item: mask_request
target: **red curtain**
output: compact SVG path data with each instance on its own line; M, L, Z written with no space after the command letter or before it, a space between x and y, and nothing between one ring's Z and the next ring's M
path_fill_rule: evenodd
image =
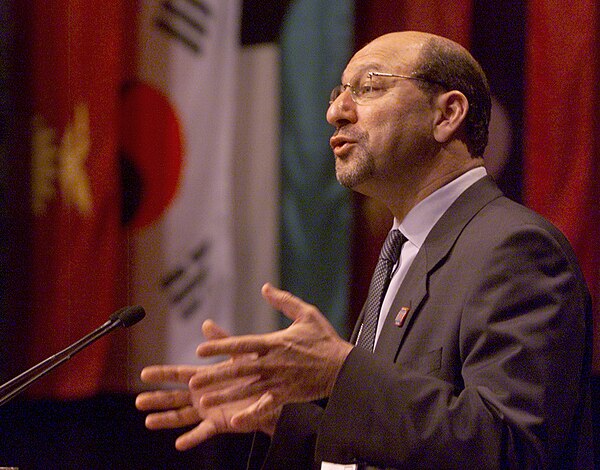
M123 72L125 9L120 1L102 2L91 0L33 0L28 8L27 31L31 64L31 84L33 115L31 138L31 200L33 213L30 280L31 306L24 318L25 363L30 366L57 352L105 322L111 313L122 305L126 288L121 284L123 235L120 226L121 199L117 140L118 94ZM29 389L32 397L70 399L90 396L100 391L122 387L125 361L122 354L123 332L96 343Z
M459 43L465 47L469 47L469 42L472 22L473 2L461 0L400 0L356 0L356 42L357 48L361 48L369 41L383 34L396 31L409 30L417 30L442 35Z
M563 231L574 247L594 298L596 319L600 319L598 312L600 261L600 158L597 139L598 127L598 89L599 70L597 51L599 42L597 1L581 0L568 4L554 0L530 0L528 4L528 26L525 108L524 200L526 204L552 221ZM596 320L595 371L600 372L600 324Z

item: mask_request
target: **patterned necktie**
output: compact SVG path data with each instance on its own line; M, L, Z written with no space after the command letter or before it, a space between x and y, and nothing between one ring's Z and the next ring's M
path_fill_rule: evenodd
M366 302L365 312L361 331L357 343L358 346L370 351L373 350L381 306L390 280L393 268L399 258L402 246L407 239L399 230L396 229L389 231L380 254L370 286Z

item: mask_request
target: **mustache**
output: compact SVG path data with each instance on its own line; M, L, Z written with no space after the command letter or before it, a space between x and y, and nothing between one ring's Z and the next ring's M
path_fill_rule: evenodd
M341 127L336 129L333 133L331 137L334 138L340 136L346 139L354 141L360 141L366 138L366 133L358 131L351 129L346 129Z

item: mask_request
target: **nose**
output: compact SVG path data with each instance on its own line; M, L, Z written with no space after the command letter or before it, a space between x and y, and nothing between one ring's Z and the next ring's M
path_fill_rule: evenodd
M353 123L357 121L356 109L356 105L352 99L350 90L347 87L329 106L326 115L327 122L333 126L338 128L348 123Z

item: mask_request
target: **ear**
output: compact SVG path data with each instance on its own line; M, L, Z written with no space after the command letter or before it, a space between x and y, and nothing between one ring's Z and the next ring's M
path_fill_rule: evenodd
M453 138L464 121L466 117L469 107L468 101L465 95L457 90L453 90L439 95L435 98L435 118L433 132L434 137L438 143L443 143L447 142Z

